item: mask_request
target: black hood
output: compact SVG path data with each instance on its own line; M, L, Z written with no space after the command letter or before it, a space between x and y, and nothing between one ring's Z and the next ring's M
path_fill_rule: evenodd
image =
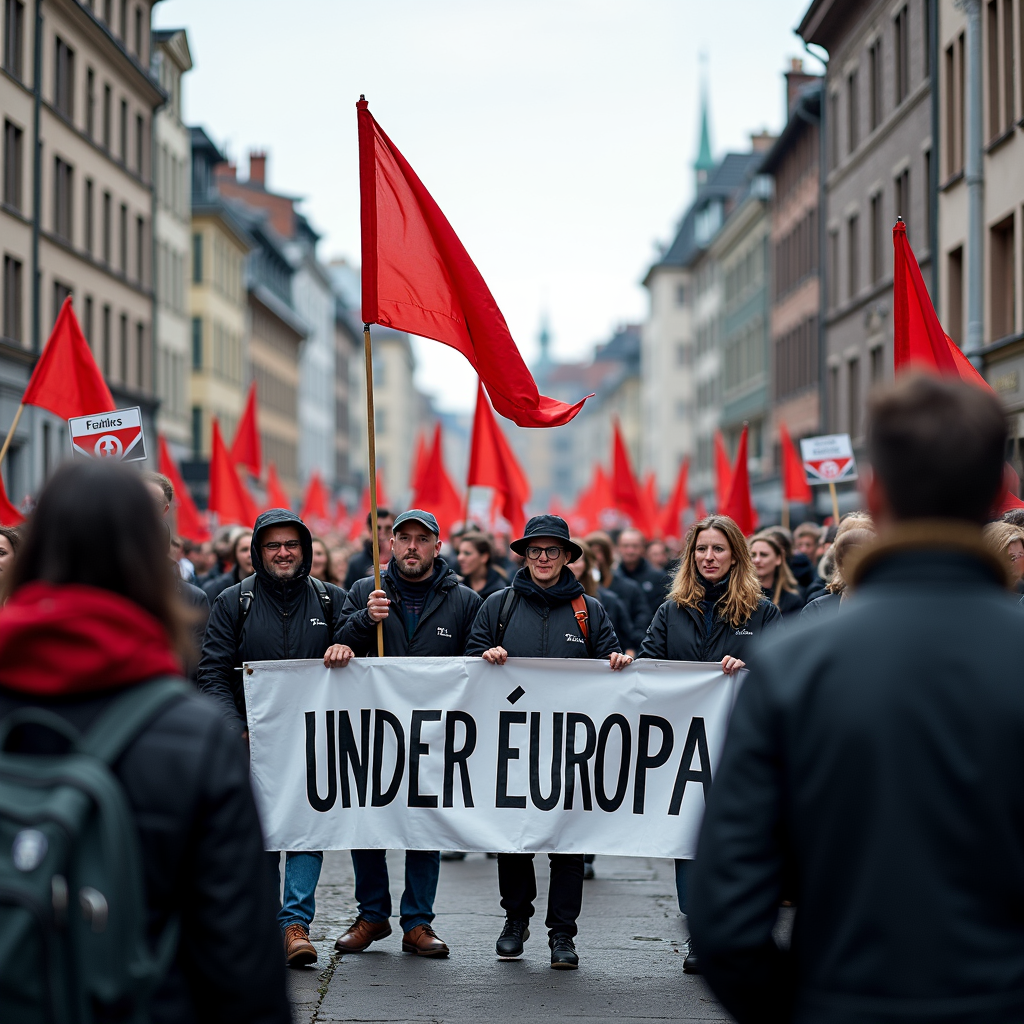
M297 514L285 509L270 509L259 515L255 523L250 550L254 570L257 577L262 583L275 587L283 587L287 589L294 583L305 580L309 575L312 559L312 537L309 530ZM262 557L261 534L266 528L280 525L289 525L297 528L302 546L303 560L299 572L292 580L280 581L265 568Z

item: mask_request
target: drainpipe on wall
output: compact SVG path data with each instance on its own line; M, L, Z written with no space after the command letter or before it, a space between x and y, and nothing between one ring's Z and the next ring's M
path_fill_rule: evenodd
M984 263L984 187L982 130L983 126L981 8L980 0L956 0L956 6L966 13L965 124L966 128L965 178L968 196L967 260L967 325L964 352L979 371L983 366L984 305L983 277Z
M931 154L929 179L927 183L929 211L928 215L929 229L928 245L931 256L931 299L935 308L939 309L940 265L938 219L939 215L939 198L938 194L940 149L940 135L938 19L939 15L937 0L924 0L928 8L929 37L926 41L930 60L931 120Z
M42 25L42 0L35 0L33 71L33 199L31 248L32 348L33 354L38 356L41 350L41 301L39 271L39 246L41 219L41 180L42 172L41 139Z

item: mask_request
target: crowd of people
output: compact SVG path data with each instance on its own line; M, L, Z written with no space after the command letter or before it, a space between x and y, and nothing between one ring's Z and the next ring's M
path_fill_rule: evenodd
M137 824L150 941L178 921L176 952L152 996L152 1020L287 1020L283 967L316 963L310 932L323 854L264 850L247 774L248 727L240 667L245 661L317 658L332 670L378 654L379 633L386 657L479 657L499 668L510 658L599 658L615 673L638 659L715 663L728 675L747 669L711 793L696 861L676 861L677 899L693 933L682 970L703 974L736 1020L1004 1021L1024 1016L1024 799L1024 696L1015 659L1022 614L1006 591L1024 590L1024 513L989 520L1002 478L1005 423L997 402L978 389L915 377L873 401L864 509L834 523L769 526L746 538L731 518L714 514L692 524L680 542L646 538L633 528L574 537L560 516L538 515L512 540L464 523L445 539L429 509L378 510L379 588L369 539L356 548L315 536L295 513L275 508L196 547L174 537L166 521L174 497L166 478L99 462L66 464L47 483L25 532L0 528L0 717L38 707L5 730L0 755L56 755L77 747L117 701L156 678L183 677L195 683L155 711L110 763ZM577 925L594 858L552 851L545 923L552 969L578 968ZM433 959L450 953L433 926L441 851L409 850L398 919L404 952ZM386 853L352 850L358 915L334 944L341 953L358 953L391 935L392 910ZM538 895L533 854L499 853L496 896L505 918L494 949L501 960L522 957ZM772 936L781 903L796 904L797 926L788 948ZM0 993L15 984L0 964Z

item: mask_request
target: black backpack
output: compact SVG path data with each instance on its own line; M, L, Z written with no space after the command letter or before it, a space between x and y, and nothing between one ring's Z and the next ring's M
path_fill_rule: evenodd
M239 614L236 624L236 641L240 640L241 632L254 600L257 577L255 572L240 582L239 603ZM306 578L314 591L322 610L329 632L329 636L333 642L334 631L333 602L329 591L325 583L317 578L310 576Z
M111 703L84 736L59 714L40 707L23 707L0 720L0 1018L7 1024L88 1024L113 1017L125 1024L145 1024L149 998L178 950L179 921L172 919L152 950L147 940L148 913L142 860L134 817L123 788L110 766L164 707L189 691L181 681L164 677L133 687ZM12 731L25 724L42 726L69 739L68 752L57 755L19 753L6 750Z

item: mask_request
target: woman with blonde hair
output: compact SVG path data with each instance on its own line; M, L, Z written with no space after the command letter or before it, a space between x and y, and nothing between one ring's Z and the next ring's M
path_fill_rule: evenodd
M764 531L751 538L749 544L751 558L764 595L776 605L783 617L798 614L805 604L799 587L786 558L786 553L777 536L772 531Z
M1006 562L1008 572L1017 591L1021 592L1024 573L1024 529L1006 521L997 521L984 527L983 531L985 542L998 556Z
M850 557L853 552L870 544L876 539L870 518L845 520L841 525L828 557L834 562L824 593L808 602L800 613L801 622L837 614L848 591L847 576L850 564ZM850 526L846 528L846 522L851 522Z
M657 609L638 658L699 662L720 662L723 672L730 675L742 669L752 644L782 621L778 608L764 595L744 537L736 523L727 516L709 515L690 529L668 599ZM688 860L676 860L677 899L681 914L687 915L687 892ZM685 973L700 973L699 961L689 946L682 966Z

